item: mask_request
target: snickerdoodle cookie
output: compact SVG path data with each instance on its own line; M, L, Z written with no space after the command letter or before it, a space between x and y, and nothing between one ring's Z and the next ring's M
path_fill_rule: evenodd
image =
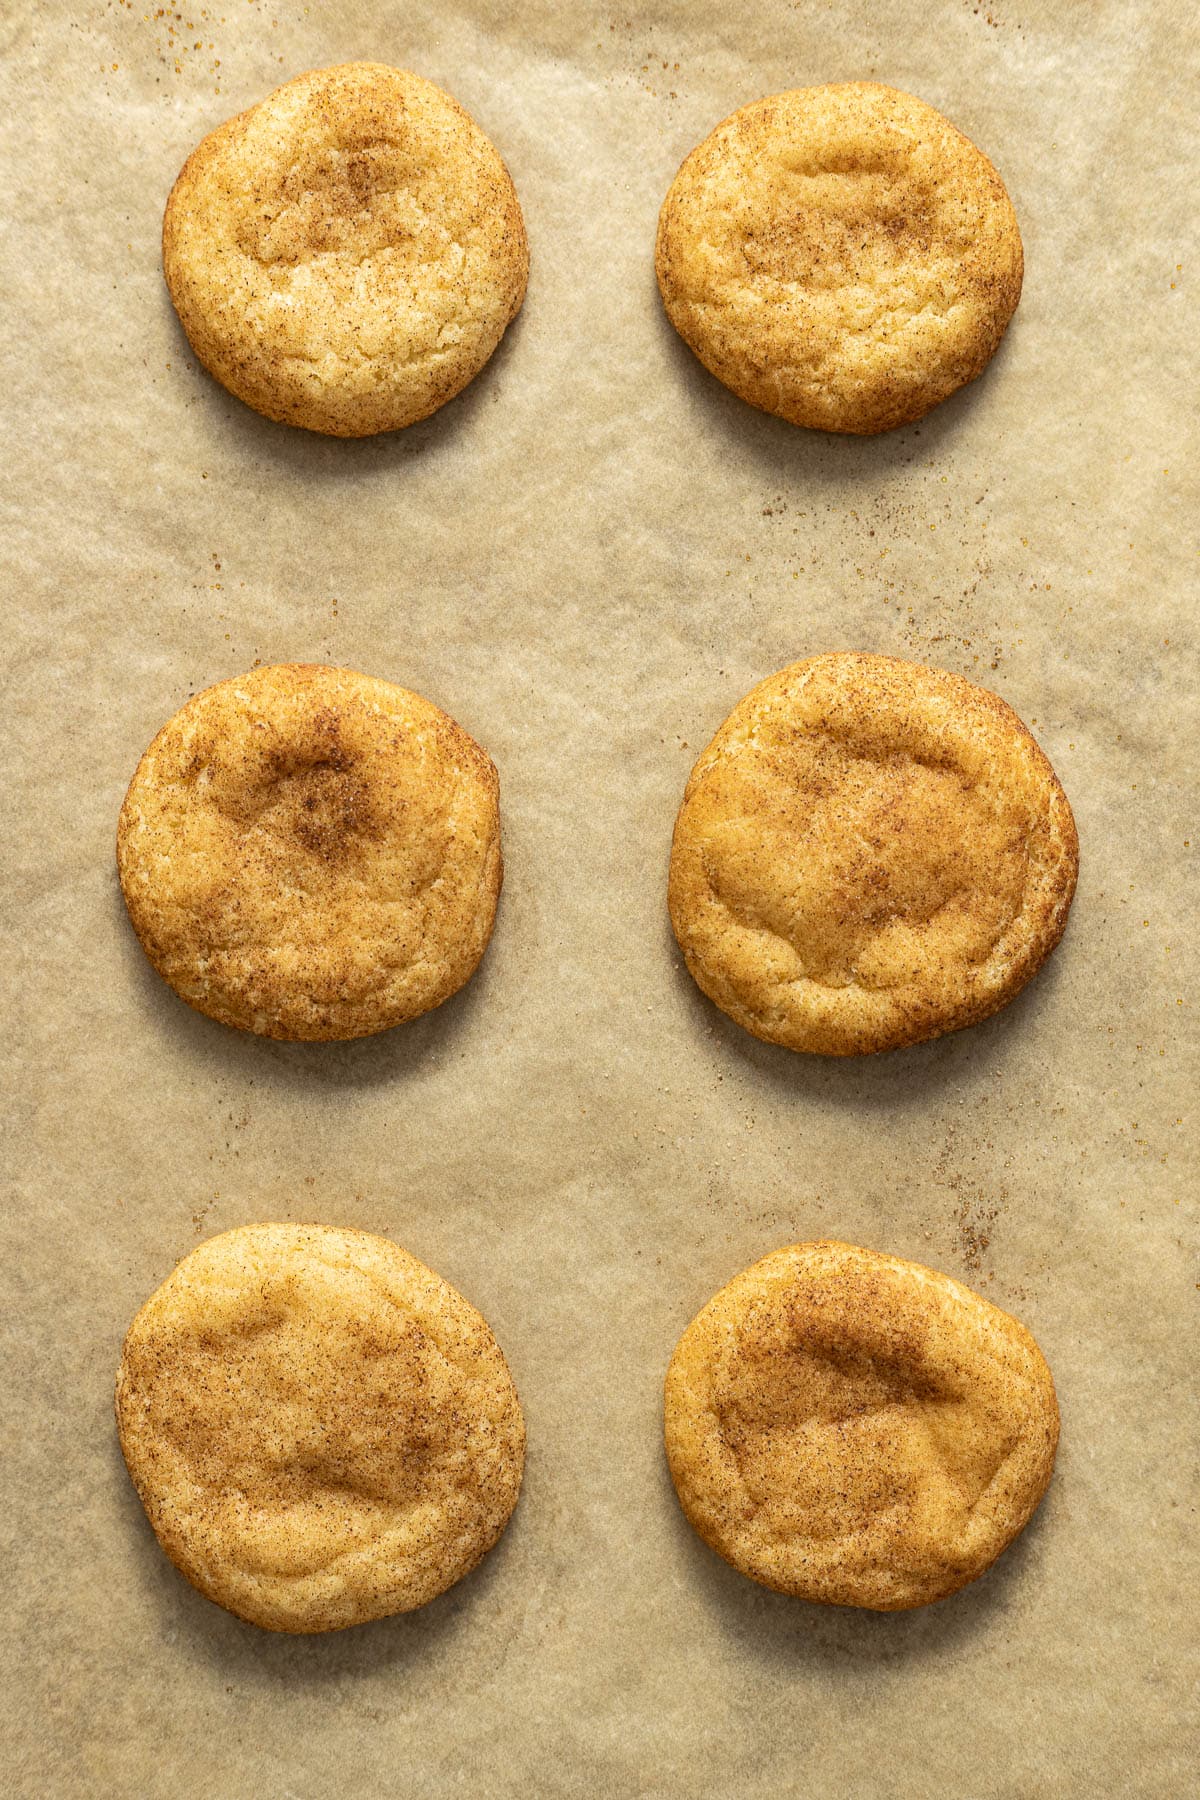
M527 240L516 194L500 154L464 109L439 87L416 75L378 63L356 62L303 74L213 131L189 157L169 198L163 228L163 267L172 300L198 360L228 389L266 417L335 436L358 437L407 426L428 416L461 391L488 361L523 300L528 270Z
M758 1037L801 1051L843 1056L880 1051L929 1039L983 1019L1015 997L1062 936L1076 882L1079 848L1071 809L1050 764L1016 714L996 696L956 675L885 656L835 652L796 663L758 685L733 711L693 768L675 827L669 875L669 913L689 970L701 989L736 1022Z
M913 1263L834 1241L782 1248L742 1272L710 1301L683 1333L670 1362L665 1386L665 1440L670 1469L684 1512L700 1536L736 1569L769 1587L813 1601L889 1611L915 1607L947 1596L982 1574L1026 1525L1050 1481L1060 1426L1053 1380L1035 1341L1020 1323L953 1279Z
M416 693L350 670L310 664L255 669L199 693L162 728L140 761L121 811L116 848L121 885L134 928L153 966L188 1004L225 1024L282 1039L348 1039L382 1031L441 1004L471 977L490 938L502 876L497 773L488 756L454 720Z
M870 82L792 90L747 105L725 120L684 161L663 203L657 237L656 264L665 310L681 336L708 369L740 398L801 426L871 435L917 419L981 372L997 348L1020 297L1024 260L1016 217L1005 188L988 158L932 107L896 89Z
M182 1573L208 1597L257 1626L296 1633L336 1629L421 1606L466 1575L499 1539L517 1502L524 1462L524 1420L507 1364L485 1320L455 1289L392 1242L363 1232L310 1225L262 1224L227 1231L192 1250L138 1312L126 1337L116 1387L117 1426L127 1467L161 1545Z

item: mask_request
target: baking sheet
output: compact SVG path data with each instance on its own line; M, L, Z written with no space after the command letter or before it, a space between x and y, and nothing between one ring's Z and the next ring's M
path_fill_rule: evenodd
M198 11L4 0L3 53L7 848L13 906L3 972L11 1120L4 1215L8 1790L28 1796L931 1796L1181 1795L1195 1778L1195 1446L1188 1352L1196 1302L1189 1123L1193 1092L1196 487L1194 249L1196 35L1181 5L1026 0L568 8L549 3L298 6L229 0ZM121 1465L110 1410L119 1342L134 1309L202 1235L260 1218L320 1219L389 1233L459 1286L490 1320L513 1366L529 1422L527 1486L507 1537L475 1576L420 1613L317 1640L262 1635L192 1593L159 1553ZM746 688L796 656L851 645L928 659L994 686L1036 730L1074 803L1083 871L1068 935L1046 972L1001 1016L948 1040L860 1063L803 1059L753 1041L709 1007L681 969L664 913L668 834L692 759ZM507 877L495 939L477 979L441 1011L393 1034L345 1046L285 1046L240 1036L187 1011L151 973L124 920L111 853L118 805L141 749L188 694L259 659L344 662L428 693L486 745L501 768ZM889 1617L813 1608L751 1586L698 1543L674 1503L660 1448L660 1378L680 1328L731 1274L776 1245L825 1233L921 1259L965 1279L1029 1324L1056 1374L1064 1420L1057 1478L1034 1525L985 1580L932 1609ZM334 443L258 419L199 371L170 311L157 260L162 207L181 162L203 133L298 70L363 55L397 62L447 85L501 146L523 202L534 257L527 305L486 373L433 421L383 440ZM806 434L745 408L704 373L662 319L651 266L656 209L683 154L736 105L786 86L865 76L890 80L939 106L996 160L1017 205L1028 259L1024 301L991 371L919 426L864 442Z

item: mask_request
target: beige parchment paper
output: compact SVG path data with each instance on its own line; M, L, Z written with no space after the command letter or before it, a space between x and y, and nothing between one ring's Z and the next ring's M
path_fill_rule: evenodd
M3 152L6 945L3 1046L10 1106L4 1211L5 1788L24 1797L629 1796L1180 1797L1195 1781L1194 1265L1185 1220L1194 1190L1196 597L1195 25L1166 0L922 0L568 7L545 0L317 5L221 0L200 7L3 0ZM319 1219L389 1233L459 1286L491 1320L515 1372L530 1427L526 1489L507 1537L477 1574L419 1614L312 1641L260 1634L190 1591L158 1550L122 1467L110 1410L119 1343L134 1309L202 1235L259 1218ZM859 1063L804 1059L754 1042L707 1005L680 967L664 912L668 835L691 761L748 686L801 654L867 647L940 663L991 685L1032 725L1070 792L1083 844L1082 880L1067 937L1045 973L1000 1017L942 1042ZM437 1014L350 1046L285 1046L236 1035L186 1010L150 971L125 921L112 862L116 812L141 749L188 694L259 659L343 662L417 688L450 710L501 768L507 876L495 940L477 979ZM679 1514L660 1453L660 1381L677 1333L721 1283L775 1245L830 1234L924 1260L970 1282L1032 1327L1057 1377L1064 1420L1058 1474L1036 1522L986 1579L933 1609L889 1617L807 1607L746 1583L701 1546ZM338 444L260 420L199 371L168 307L157 252L164 199L202 134L299 70L363 55L417 69L451 89L497 141L516 179L533 247L528 303L490 367L462 398L420 428ZM734 106L785 87L867 75L937 104L996 160L1017 205L1027 252L1025 299L990 372L919 426L866 442L807 434L747 409L707 376L663 320L651 268L656 209L682 156Z

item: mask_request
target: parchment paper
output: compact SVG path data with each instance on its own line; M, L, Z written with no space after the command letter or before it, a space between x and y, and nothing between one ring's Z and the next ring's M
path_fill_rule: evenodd
M12 1105L4 1217L7 1791L24 1796L955 1796L1182 1796L1195 1782L1194 1268L1185 1238L1193 1087L1195 631L1195 30L1181 5L1030 0L627 6L216 3L203 10L6 0L3 9L7 853L12 872L3 1041ZM199 1598L159 1552L123 1470L110 1411L120 1339L136 1307L202 1235L271 1217L348 1223L393 1235L481 1307L509 1356L529 1420L527 1486L508 1535L477 1574L421 1613L317 1640L263 1635ZM991 1023L910 1052L839 1064L760 1046L706 1004L679 965L663 902L670 827L692 759L749 685L801 654L866 647L933 661L993 686L1030 722L1067 786L1081 828L1083 873L1067 938L1041 978ZM501 770L508 882L482 972L450 1005L406 1029L348 1046L287 1047L235 1034L188 1011L152 974L125 921L112 861L116 812L141 749L188 694L259 659L342 662L418 688L489 747ZM935 1608L891 1617L815 1608L755 1588L701 1546L677 1509L660 1450L660 1380L678 1332L721 1283L772 1247L826 1233L920 1259L965 1279L1030 1325L1056 1374L1064 1421L1057 1477L1035 1523L985 1580ZM163 204L183 159L206 131L299 70L361 55L415 68L450 88L495 139L513 171L533 245L528 303L490 368L426 425L375 441L336 443L260 420L199 371L169 309L157 253ZM918 427L863 442L803 433L748 409L707 376L663 320L651 268L656 209L682 156L734 106L785 87L868 75L908 88L942 109L995 159L1016 202L1027 253L1026 295L991 371Z

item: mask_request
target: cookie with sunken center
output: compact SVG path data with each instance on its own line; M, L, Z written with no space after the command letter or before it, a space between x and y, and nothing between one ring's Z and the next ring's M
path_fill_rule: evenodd
M528 271L527 240L515 189L496 147L449 94L421 77L380 63L355 62L302 74L209 134L187 160L169 198L163 226L163 267L170 296L197 358L214 377L246 404L272 419L338 437L358 437L405 427L429 416L461 391L485 365L523 301Z
M1048 761L1016 713L999 697L955 674L885 656L841 651L799 661L761 683L733 710L691 772L674 830L668 889L670 918L688 968L705 995L753 1035L798 1051L840 1056L879 1052L930 1039L982 1020L1008 1003L1035 974L1063 934L1077 879L1078 841L1070 804Z
M139 1311L126 1336L116 1386L116 1416L125 1463L163 1550L190 1582L209 1598L251 1623L276 1631L307 1633L338 1629L422 1606L469 1573L501 1536L518 1499L526 1440L522 1412L505 1359L485 1320L455 1289L390 1240L355 1230L274 1223L237 1227L194 1248Z
M663 303L674 327L708 370L743 400L798 425L841 433L874 434L914 421L982 372L998 347L1021 294L1024 256L1016 216L1002 181L987 157L935 109L909 94L876 83L846 83L783 92L747 105L728 117L685 159L661 207L655 261Z
M917 1607L946 1597L983 1574L1026 1525L1051 1481L1060 1418L1051 1374L1032 1336L1018 1321L950 1277L911 1262L833 1241L779 1249L736 1276L686 1328L672 1356L665 1383L665 1443L670 1470L685 1516L706 1543L740 1572L763 1585L810 1601L888 1611Z
M490 939L502 877L498 777L490 758L456 721L420 695L356 671L315 665L280 665L252 670L195 695L159 732L138 765L120 814L117 845L119 877L131 922L153 967L190 1006L228 1025L282 1040L351 1039L399 1025L444 1002L472 976Z

